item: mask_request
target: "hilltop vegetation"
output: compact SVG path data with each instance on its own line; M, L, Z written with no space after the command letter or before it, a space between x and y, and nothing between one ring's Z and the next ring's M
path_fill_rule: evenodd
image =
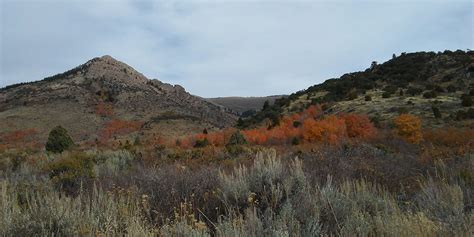
M246 127L267 120L274 121L278 117L293 112L301 111L313 104L323 104L327 113L333 114L342 112L351 113L363 113L379 121L389 121L400 113L407 112L420 116L426 125L435 126L440 126L444 124L453 124L464 125L466 119L470 125L474 116L471 100L474 95L474 85L472 81L474 74L474 51L459 51L431 52L403 53L382 64L375 62L369 68L364 71L345 74L339 78L327 80L321 84L315 85L286 97L276 100L274 104L264 109L251 118L244 121L243 126ZM437 118L433 115L432 108L436 108L440 114Z

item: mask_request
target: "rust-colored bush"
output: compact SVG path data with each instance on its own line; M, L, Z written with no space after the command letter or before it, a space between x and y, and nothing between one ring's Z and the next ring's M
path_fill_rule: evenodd
M14 131L1 134L0 135L0 150L2 150L10 148L38 148L42 146L43 145L38 143L37 134L38 136L38 130L34 128L29 129L16 130Z
M344 120L335 116L329 116L319 121L312 119L306 119L303 123L303 138L308 142L312 142L325 141L331 144L336 144L341 139L346 136L346 128Z
M305 141L312 142L321 141L323 137L323 134L324 130L316 120L310 119L308 119L303 122L303 137Z
M423 136L425 140L435 145L440 146L446 146L451 148L460 147L471 147L474 143L474 129L468 128L460 128L449 127L445 128L427 130L423 131Z
M100 131L99 136L101 141L104 142L108 141L111 137L118 135L125 135L136 131L140 129L143 123L140 121L130 121L114 119L106 123L102 130Z
M395 118L394 123L396 128L395 129L396 134L398 135L407 141L416 144L420 142L423 138L421 130L421 119L418 117L413 115L407 114L402 114Z
M321 119L322 111L319 105L313 105L300 113L284 116L280 120L279 124L270 128L270 129L265 126L241 131L250 145L288 145L293 144L297 141L303 141L307 143L321 142L325 142L329 144L336 144L342 139L347 137L354 138L369 138L375 135L376 129L368 117L364 115L348 114L337 116L328 116ZM191 148L198 141L202 141L206 138L210 145L217 146L224 146L227 142L234 130L226 130L204 134L205 133L179 138L179 146L182 148Z
M346 114L341 117L344 119L346 127L348 137L353 138L369 138L374 136L376 132L376 128L375 127L368 117L368 116L364 115L352 114Z

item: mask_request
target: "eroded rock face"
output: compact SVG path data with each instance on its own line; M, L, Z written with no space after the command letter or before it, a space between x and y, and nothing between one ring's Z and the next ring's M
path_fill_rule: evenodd
M232 125L236 121L236 117L222 108L190 94L182 86L164 83L156 79L150 80L126 64L108 56L91 59L86 63L64 73L53 76L40 81L24 84L10 86L0 90L0 120L7 120L16 127L23 127L10 118L19 117L26 120L29 116L34 117L35 111L39 109L55 110L55 106L59 108L57 104L68 104L68 108L75 112L69 115L73 124L75 118L94 115L96 107L100 103L106 103L112 106L116 117L131 120L150 121L165 114L173 114L173 118L179 117L192 118L203 123L221 127ZM0 125L0 132L12 129L5 126ZM54 117L40 119L55 121ZM99 122L104 119L97 116ZM15 112L21 108L22 112Z

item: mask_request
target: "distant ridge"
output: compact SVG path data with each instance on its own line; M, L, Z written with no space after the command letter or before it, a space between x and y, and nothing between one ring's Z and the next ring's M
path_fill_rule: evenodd
M251 111L257 111L261 110L266 100L271 104L273 104L275 100L283 97L286 95L271 95L273 96L253 97L241 97L235 96L225 97L207 98L207 100L216 104L221 105L240 115L246 112Z

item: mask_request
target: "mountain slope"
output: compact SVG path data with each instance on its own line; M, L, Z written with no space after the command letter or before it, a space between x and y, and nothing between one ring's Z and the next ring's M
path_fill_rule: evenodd
M305 90L294 93L287 97L276 100L274 105L244 121L243 126L251 126L266 120L275 120L283 114L301 111L311 104L325 104L326 114L332 114L346 112L367 114L376 121L387 122L399 114L406 112L420 116L426 126L441 126L445 124L460 125L471 125L474 111L471 106L463 106L461 97L472 97L474 86L474 51L457 51L453 52L447 51L438 53L430 52L404 53L380 65L375 62L369 68L364 71L345 74L339 78L330 79L321 84L314 85ZM433 108L437 108L441 113L441 118L434 118Z
M33 128L37 130L41 140L45 139L48 131L54 126L61 125L69 130L76 140L87 140L96 139L100 130L109 122L114 120L125 121L139 121L141 125L140 131L144 133L157 134L182 134L202 130L204 126L209 128L229 126L234 123L237 117L228 113L221 107L206 101L185 91L181 86L167 84L155 79L151 80L124 63L118 61L109 56L104 56L99 58L95 58L67 72L50 77L40 81L9 86L0 90L0 133Z
M273 95L275 96L257 97L227 97L207 98L207 100L218 105L224 106L234 112L242 115L245 111L257 111L261 110L266 100L271 104L273 104L275 100L284 97L281 95Z

